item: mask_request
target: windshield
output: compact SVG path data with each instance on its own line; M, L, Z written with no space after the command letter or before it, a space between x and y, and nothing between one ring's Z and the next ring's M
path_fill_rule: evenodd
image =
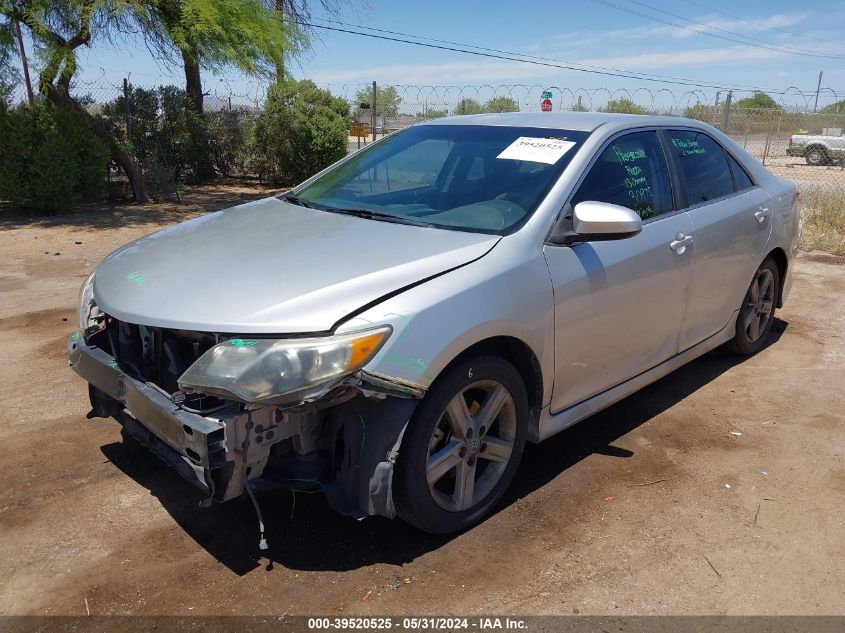
M420 125L401 131L358 153L298 191L292 200L304 205L331 211L355 213L363 217L420 223L441 228L500 234L514 231L529 218L588 135L584 132L549 129L474 125Z

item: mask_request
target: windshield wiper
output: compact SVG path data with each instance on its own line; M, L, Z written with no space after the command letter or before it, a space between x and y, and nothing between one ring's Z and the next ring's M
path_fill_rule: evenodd
M303 207L308 208L317 208L312 205L306 201L293 194L291 194L284 196L284 200Z
M432 224L419 220L412 219L377 211L367 209L349 208L323 207L323 210L338 213L350 215L367 219L417 226L428 227L432 227Z

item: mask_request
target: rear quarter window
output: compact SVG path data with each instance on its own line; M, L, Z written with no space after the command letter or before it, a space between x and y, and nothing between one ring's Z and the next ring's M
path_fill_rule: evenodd
M732 156L728 153L728 160L733 174L735 187L736 191L743 191L754 187L755 185L751 178L743 166Z

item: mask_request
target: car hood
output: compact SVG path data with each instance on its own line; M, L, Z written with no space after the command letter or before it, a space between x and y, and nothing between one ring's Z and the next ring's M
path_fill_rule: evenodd
M195 218L136 240L113 252L97 267L94 284L94 298L102 311L124 321L156 327L245 334L326 332L352 312L398 290L477 259L497 244L499 236L389 223L305 208L272 197Z

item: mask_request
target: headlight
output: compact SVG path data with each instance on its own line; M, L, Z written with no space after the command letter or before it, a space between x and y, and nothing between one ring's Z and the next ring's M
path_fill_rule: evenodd
M93 293L94 273L92 273L84 282L81 287L79 295L79 328L84 332L91 324L89 321L91 316L91 312L95 305Z
M179 388L186 392L198 392L250 402L283 402L293 400L304 391L349 374L361 367L374 356L391 332L390 326L345 335L302 339L246 339L236 338L217 344L200 357L178 380Z

